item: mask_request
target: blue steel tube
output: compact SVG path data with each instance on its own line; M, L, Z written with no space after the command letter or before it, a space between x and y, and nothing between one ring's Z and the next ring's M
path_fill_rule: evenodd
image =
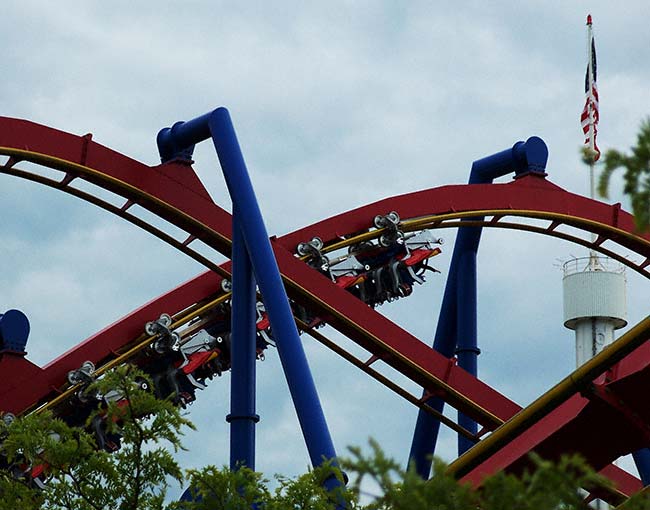
M473 375L477 375L479 350L477 344L477 290L476 251L466 250L459 259L457 274L457 344L456 353L459 366ZM477 423L467 416L458 412L458 424L470 432L477 434ZM458 455L461 455L476 443L459 433L458 438ZM477 227L468 227L472 229Z
M256 291L256 287L249 256L247 252L243 235L237 221L236 211L233 215L232 284L233 288L231 318L231 413L225 418L230 424L230 469L234 470L245 467L255 470L255 424L260 420L256 412ZM182 495L179 501L200 502L201 498L190 485Z
M476 277L476 257L482 229L478 227L461 227L458 232L455 244L433 344L433 348L448 358L458 353L458 364L473 375L477 375L477 358L479 351L477 342ZM531 137L525 142L516 142L513 147L474 162L470 173L469 184L480 184L491 183L493 179L513 172L518 176L528 172L544 173L548 156L546 144L539 137ZM420 409L418 414L408 461L413 464L418 474L424 478L428 478L439 431L440 421ZM476 424L468 418L461 415L458 422L470 431L476 431ZM440 398L433 398L426 402L441 413L445 403ZM459 435L459 454L463 452L472 445L471 441Z
M189 121L180 121L169 127L164 128L160 130L157 136L157 144L160 156L163 163L181 155L182 152L187 150L191 153L195 144L210 138L210 133L208 125L208 120L212 112L200 116Z
M313 466L317 466L326 461L336 461L336 455L318 395L298 333L263 220L228 111L224 108L218 108L209 117L209 127L235 210L246 213L238 215L238 222L243 234L252 265L268 314L279 355L310 457ZM341 484L331 479L329 489Z
M256 378L256 303L255 281L249 257L246 248L244 238L237 220L239 215L236 211L233 217L233 241L232 260L233 264L232 283L233 288L231 318L231 413L226 418L230 425L230 469L235 470L243 466L255 471L255 424L260 420L256 412L255 392Z
M409 462L422 479L428 479L430 474L431 460L434 453L440 426L440 421L426 412L419 411L413 435L411 449L409 455ZM434 339L433 348L446 357L451 358L454 353L455 345L456 317L457 304L456 299L456 279L452 277L452 270L455 259L452 255L452 260L443 297L438 323ZM437 396L426 401L428 405L439 412L443 411L444 401Z

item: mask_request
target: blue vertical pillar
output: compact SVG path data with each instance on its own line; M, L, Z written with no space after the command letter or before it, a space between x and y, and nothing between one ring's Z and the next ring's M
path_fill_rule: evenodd
M255 279L243 235L237 221L239 215L236 211L233 215L232 284L233 288L231 318L231 412L226 418L230 425L230 467L233 471L241 466L255 470L255 424L260 420L255 408L256 402L255 388L256 378L256 304Z
M326 421L287 297L258 204L228 111L224 108L218 108L210 115L208 120L210 131L237 217L237 222L243 234L254 273L266 307L280 358L312 464L316 467L326 461L336 461L336 455ZM340 484L333 478L329 483L330 489Z
M448 276L434 339L433 348L448 358L457 353L459 366L473 375L477 375L477 359L479 352L477 337L477 314L476 257L482 229L478 227L460 227L456 240L450 264ZM514 172L518 177L529 172L544 175L548 154L546 144L539 137L531 137L525 142L519 141L511 148L478 160L473 163L468 184L483 184L492 183L493 179ZM434 453L440 426L440 421L421 409L418 414L409 456L409 460L421 477L428 478L430 473L431 458ZM471 432L477 432L476 422L460 413L458 423ZM473 445L472 441L459 435L458 440L458 450L460 455ZM431 398L426 403L441 413L445 404L440 398ZM468 218L470 220L483 218Z
M434 339L433 348L445 356L450 358L456 354L458 358L458 365L474 375L477 375L477 357L479 352L477 338L477 317L476 257L481 233L481 227L460 227L458 233L452 256L446 285ZM416 471L422 478L428 478L430 473L431 459L434 453L440 426L439 420L421 409L418 414L408 461L413 464ZM477 433L477 426L474 421L460 413L458 423L471 432ZM469 438L458 435L458 450L460 455L474 444ZM427 404L441 413L445 402L436 396L428 400Z
M457 288L456 353L459 366L475 376L478 372L478 356L479 352L477 337L477 291L476 250L469 249L464 251L459 258L458 268L456 272ZM458 416L458 424L470 432L477 434L477 426L476 422L459 411ZM459 434L458 439L458 452L459 456L474 445L474 441ZM468 235L477 239L480 237L480 233L472 232ZM476 227L464 227L469 230L476 229Z
M164 128L158 133L157 142L162 163L178 158L190 159L195 145L211 136L218 155L233 204L234 215L237 219L233 229L233 238L240 234L244 242L234 242L233 259L247 260L257 281L265 303L280 358L312 464L317 466L329 461L336 463L336 455L317 393L269 239L228 111L224 108L219 108L211 112L186 122L177 122L172 127ZM236 287L243 288L242 303L237 305L238 312L233 314L233 328L241 327L242 336L247 337L251 323L248 319L251 310L250 289L254 287L254 278L245 276L250 272L242 269L241 276L243 282ZM251 429L256 419L245 418L248 424L233 432L233 441L242 448L230 460L237 465L238 461L254 462L254 442L251 448ZM236 391L244 395L243 400L233 399L238 407L240 402L255 402L250 400L250 380L236 385ZM329 491L342 485L336 478L332 477L323 483ZM239 411L232 411L230 417L231 424L239 420ZM245 416L254 416L254 405L242 411ZM193 495L190 487L183 495L182 500L189 501ZM344 508L345 504L342 498L337 497L337 508ZM247 257L240 255L243 250L247 253Z
M457 291L454 267L456 258L452 255L452 258L434 339L433 348L449 359L454 355L457 313ZM409 455L409 462L420 476L425 479L429 478L432 457L434 453L440 426L440 421L429 413L420 410L418 414ZM438 412L443 412L444 402L440 397L432 397L425 402Z

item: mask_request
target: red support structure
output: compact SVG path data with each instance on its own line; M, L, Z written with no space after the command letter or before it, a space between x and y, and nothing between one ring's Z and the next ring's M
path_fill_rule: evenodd
M561 403L519 434L513 435L507 444L463 476L461 480L479 486L484 477L501 470L506 470L517 473L530 466L529 454L534 451L541 453L545 458L558 459L564 452L579 453L597 470L604 469L619 457L650 445L650 410L645 402L643 389L650 385L650 344L644 343L613 366L609 370L590 383L586 383L582 392L575 394ZM650 339L650 329L643 338Z
M508 183L444 186L385 199L324 220L271 241L288 295L369 351L373 357L388 364L483 425L486 430L493 430L521 410L517 405L459 367L325 277L294 255L298 244L318 236L332 250L352 236L371 230L374 217L397 210L405 229L456 227L459 219L486 215L485 227L521 229L571 240L612 256L649 278L646 264L635 264L616 251L617 245L650 260L650 235L636 233L633 218L616 204L612 206L568 192L538 176L530 174ZM175 247L191 252L192 243L196 238L229 257L232 243L232 217L212 200L189 164L176 161L149 167L92 141L90 135L80 137L26 121L0 117L0 153L10 159L0 171L36 180L74 194L74 181L80 178L123 197L123 207L112 208L89 196L82 197L146 228L127 213L132 204L139 205L184 230L188 236L184 242L159 235ZM608 463L620 454L647 444L647 430L638 430L641 424L650 423L650 412L642 406L638 389L650 380L650 347L641 347L612 367L612 378L584 395L576 394L533 425L464 477L478 484L483 474L498 469L520 469L528 452L535 450L553 456L565 451L580 451L599 469L616 481L620 490L628 494L640 487L639 483ZM99 365L113 359L142 335L143 325L164 312L176 314L221 293L221 279L230 273L230 262L218 268L197 257L212 269L154 300L65 353L42 368L13 353L0 354L0 367L5 383L0 390L0 410L19 413L53 397L66 385L66 374L88 359ZM55 183L17 170L21 159L62 171L62 179ZM597 422L608 428L609 446L585 433L586 425ZM507 222L509 216L547 220L546 227ZM563 231L563 225L597 234L596 242ZM630 412L627 420L621 418L621 405Z

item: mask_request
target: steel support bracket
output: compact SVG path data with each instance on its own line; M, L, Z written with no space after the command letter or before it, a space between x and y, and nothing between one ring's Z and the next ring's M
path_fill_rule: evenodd
M605 384L592 383L589 388L584 394L585 397L593 401L597 399L607 404L620 413L623 418L637 429L643 436L647 444L650 444L650 424L641 418L634 408L628 404L615 392Z

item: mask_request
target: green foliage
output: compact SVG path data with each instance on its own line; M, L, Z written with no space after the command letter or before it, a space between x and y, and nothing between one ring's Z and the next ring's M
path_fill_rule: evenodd
M336 510L342 507L352 510L574 510L587 508L579 488L591 489L603 486L606 482L577 457L566 457L557 464L533 457L534 469L521 477L500 473L486 479L479 491L459 483L447 474L445 463L434 459L432 477L425 482L412 470L404 470L393 460L387 457L376 442L370 440L370 453L366 454L359 448L350 448L351 458L341 461L341 468L327 464L296 478L277 476L272 484L260 474L244 468L235 471L211 466L182 473L171 452L183 447L180 441L183 428L192 426L171 402L158 400L135 382L146 380L146 376L134 369L125 367L108 374L88 388L88 393L106 394L116 390L120 398L98 406L88 421L99 415L109 430L122 436L122 448L113 454L97 449L94 434L73 428L46 412L21 418L8 425L0 422L1 449L8 466L0 471L0 510L114 510L247 510L254 508L269 510ZM198 501L165 504L167 489L172 479L194 488ZM29 467L46 465L49 479L44 490L35 489L27 474ZM650 493L640 493L624 504L624 510L650 510ZM338 481L339 489L325 491L324 484ZM352 479L344 491L342 468Z
M173 503L170 508L182 510L218 510L222 509L235 510L250 510L254 502L269 500L270 494L266 486L267 480L263 479L261 475L248 469L242 469L232 472L226 468L219 469L214 466L208 466L200 470L188 470L188 477L189 484L193 489L193 497L198 501L194 502Z
M575 456L568 456L561 459L557 464L543 460L538 457L533 457L535 468L532 473L527 472L520 478L502 473L492 476L485 481L481 492L482 506L485 510L499 510L576 509L589 508L583 501L583 497L577 489L581 488L593 488L607 486L606 480L599 476L581 459Z
M323 481L332 477L342 482L342 473L338 468L325 464L295 479L276 475L276 486L274 490L269 489L269 480L263 478L262 475L245 468L232 472L225 468L219 469L213 466L209 466L201 470L189 470L189 481L195 492L198 501L191 503L174 503L170 509L197 510L250 510L254 504L265 510L334 510L341 503L351 510L360 508L351 492L338 489L329 492L323 488Z
M636 145L630 149L632 153L628 154L612 149L608 150L604 155L604 168L599 180L598 191L601 196L607 198L610 180L613 173L620 168L624 169L624 194L630 197L633 211L637 226L641 230L647 230L650 226L650 117L642 122L637 138Z
M358 508L356 500L351 492L346 490L343 473L339 467L327 463L295 479L275 475L279 484L268 501L270 502L263 507L272 510L300 510L304 509L323 510L335 509L340 504L351 510ZM324 487L326 481L333 482L335 486L328 492Z
M587 165L591 165L596 163L596 158L599 153L587 146L583 146L581 150L582 161Z
M650 510L650 492L647 488L642 491L634 495L627 500L616 509L622 510Z
M478 494L466 486L458 484L453 478L445 473L446 466L441 460L434 459L432 477L427 481L421 479L413 469L405 471L393 459L387 458L377 443L371 439L370 443L372 454L366 457L359 448L350 448L354 459L344 462L344 469L350 471L354 479L350 489L358 500L363 499L362 484L369 481L377 488L377 493L372 495L372 501L362 507L369 510L412 510L416 509L451 510L476 509L478 502Z
M136 378L146 381L146 376L131 367L120 367L89 386L86 393L105 395L110 392L117 392L123 398L95 408L88 420L89 424L97 415L102 419L109 432L122 435L122 449L112 454L98 449L94 435L85 430L72 428L47 412L30 415L15 421L0 432L5 439L1 447L10 465L29 467L45 465L49 478L46 489L42 491L33 488L28 475L17 479L9 472L2 471L0 510L9 509L93 510L106 509L131 510L162 509L170 478L181 481L184 475L169 449L178 450L181 446L180 438L183 427L192 426L171 402L156 399L152 393L143 390L134 382Z

